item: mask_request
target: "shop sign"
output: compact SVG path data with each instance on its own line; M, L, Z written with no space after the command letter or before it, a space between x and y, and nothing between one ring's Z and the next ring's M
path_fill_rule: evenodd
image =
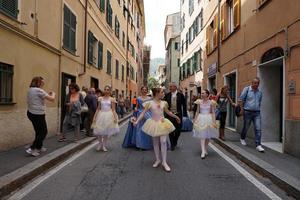
M212 76L216 75L217 71L217 63L213 63L213 64L209 66L208 71L208 77L212 77Z
M296 81L294 80L290 80L288 83L288 93L291 94L296 94Z

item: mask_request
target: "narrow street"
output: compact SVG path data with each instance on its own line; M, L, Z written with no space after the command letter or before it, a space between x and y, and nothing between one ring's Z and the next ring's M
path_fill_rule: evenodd
M203 160L200 159L200 152L198 142L191 137L191 132L186 132L182 133L180 144L179 148L172 152L168 151L168 157L169 163L172 169L172 173L166 173L160 168L154 169L152 166L154 155L152 151L140 151L133 149L122 149L121 145L127 126L127 122L122 126L121 133L117 136L110 139L108 153L96 152L94 143L75 156L79 157L68 164L59 170L54 169L45 175L38 178L13 195L10 199L39 200L49 200L53 199L60 200L88 200L101 199L117 200L121 199L128 200L142 199L147 200L155 199L159 200L170 199L182 200L189 199L260 199L289 199L283 192L276 187L268 180L261 177L253 177L255 183L252 183L244 177L251 178L252 175L243 175L224 159L215 151L215 145L211 145L209 149L209 156ZM260 185L262 183L267 186L269 190ZM225 155L226 159L232 160Z

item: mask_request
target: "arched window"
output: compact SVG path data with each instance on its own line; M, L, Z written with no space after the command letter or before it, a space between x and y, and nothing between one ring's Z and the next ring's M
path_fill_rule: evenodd
M280 47L275 47L277 48L273 48L264 53L263 57L262 55L261 63L263 63L267 62L271 60L273 60L280 57L284 56L284 52L282 48Z

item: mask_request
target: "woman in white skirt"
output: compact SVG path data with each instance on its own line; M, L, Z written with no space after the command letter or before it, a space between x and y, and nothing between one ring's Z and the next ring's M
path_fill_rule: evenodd
M198 99L198 100L194 102L197 106L196 117L195 115L193 130L193 137L199 138L201 143L201 158L203 159L208 155L207 150L210 139L218 137L218 133L217 126L215 118L215 105L212 101L208 99L209 95L209 91L208 90L204 90L201 94L202 99Z
M108 137L109 137L119 132L118 119L117 114L115 110L116 106L116 101L115 99L111 97L111 87L109 86L105 86L104 91L104 95L103 97L99 97L98 102L98 107L94 117L93 123L94 135L98 137L98 139L99 143L97 147L97 151L100 151L101 149L105 152L107 152L106 144L107 144Z

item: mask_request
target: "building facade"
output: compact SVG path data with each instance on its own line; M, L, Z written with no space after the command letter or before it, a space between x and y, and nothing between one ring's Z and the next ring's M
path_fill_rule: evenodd
M165 60L166 70L166 75L167 77L166 82L166 86L167 88L169 83L174 82L179 85L179 80L180 58L180 30L181 32L180 25L180 14L179 12L167 16L166 21L165 29L164 32L164 36L166 52Z
M166 65L159 65L157 70L156 73L156 79L157 79L160 86L161 87L164 89L166 89L166 81L167 77L166 70Z
M148 81L150 69L151 53L151 46L145 45L144 44L143 53L143 86L147 86L148 85Z
M0 150L4 150L30 142L34 136L32 126L26 116L26 96L31 79L35 76L42 76L45 80L45 91L53 90L57 95L56 102L47 104L47 119L49 135L54 135L59 132L65 111L63 103L68 92L68 84L75 82L80 86L93 87L103 89L105 85L110 85L115 95L133 96L137 91L138 73L142 66L142 55L145 32L144 5L142 0L111 1L107 0L63 0L45 1L29 0L24 3L19 0L3 1L0 6L0 45L5 51L0 51L0 126L5 127L0 134Z
M200 93L202 84L203 74L202 70L203 62L203 50L205 47L205 33L203 29L204 27L204 18L203 14L207 1L205 0L200 1L188 0L181 0L180 6L181 26L181 34L180 57L180 87L183 92L187 98L188 108L192 108L192 98Z
M262 138L263 144L271 148L275 148L272 144L276 144L278 150L295 156L300 157L300 149L299 145L300 139L300 87L296 87L300 82L300 10L300 2L296 1L260 0L256 1L250 0L240 0L224 1L212 0L207 2L204 12L206 48L206 55L204 65L204 76L203 87L211 88L215 87L219 89L224 85L229 85L231 97L236 101L241 92L244 87L250 85L253 77L260 77L261 82L260 88L263 93L263 98L261 111L262 115ZM242 119L237 119L234 115L233 110L228 108L229 113L227 121L227 127L235 131L240 132L242 127ZM288 14L281 11L288 11Z

